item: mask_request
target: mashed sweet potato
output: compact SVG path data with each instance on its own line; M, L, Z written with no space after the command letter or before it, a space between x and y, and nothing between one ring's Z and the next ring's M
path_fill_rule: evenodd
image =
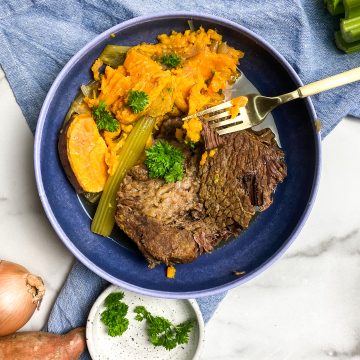
M115 133L102 132L108 148L106 161L111 173L116 165L116 154L123 143L127 133L124 127L133 123L145 114L155 117L162 117L167 114L193 114L209 106L215 105L223 100L222 92L228 84L237 74L236 66L243 53L223 43L222 38L215 30L210 29L206 31L201 27L197 32L188 30L183 33L173 32L169 35L163 34L158 36L159 43L153 44L141 44L128 49L124 63L115 69L109 66L105 67L103 75L98 72L100 61L96 60L92 69L96 79L100 78L100 90L96 98L85 98L85 102L91 108L98 106L100 101L104 101L122 127ZM130 89L146 92L149 100L144 110L135 114L127 104ZM175 54L180 60L180 64L172 69L164 65L161 61L162 56ZM199 133L191 132L194 128L190 125L188 139L197 140Z
M207 107L216 105L224 99L223 90L233 82L238 74L236 67L243 53L227 45L215 30L201 28L196 31L187 30L183 33L173 32L169 35L161 33L156 44L143 43L133 47L108 45L107 56L97 58L91 68L95 81L87 89L86 96L81 98L82 112L78 113L79 101L75 100L69 111L73 108L72 117L62 130L59 139L59 154L66 173L77 192L101 192L109 175L113 175L117 167L120 150L123 146L136 121L146 115L156 119L155 128L159 128L164 118L191 115ZM184 122L183 129L177 129L178 140L194 143L199 141L203 126L199 119L194 118ZM111 63L107 60L111 57L117 61ZM150 136L147 146L151 146L152 140ZM136 98L137 104L132 103Z

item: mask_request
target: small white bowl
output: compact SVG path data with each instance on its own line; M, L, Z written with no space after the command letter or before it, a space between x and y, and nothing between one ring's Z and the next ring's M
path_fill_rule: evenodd
M205 330L204 323L201 312L197 303L195 300L184 300L156 298L138 294L122 289L116 286L112 285L105 290L98 298L95 302L89 314L86 329L86 339L89 352L93 360L123 360L121 359L143 360L147 359L156 360L174 359L181 360L198 360L203 346L205 336ZM146 320L139 322L135 318L134 308L139 305L142 305L155 316L162 316L168 319L175 324L180 323L189 319L195 319L195 325L189 335L189 340L188 344L179 345L170 351L161 346L154 347L148 339ZM107 334L106 326L101 321L100 317L105 308L104 303L105 298L111 293L120 291L124 293L123 301L129 306L127 317L129 321L129 326L126 332L121 336L112 337Z

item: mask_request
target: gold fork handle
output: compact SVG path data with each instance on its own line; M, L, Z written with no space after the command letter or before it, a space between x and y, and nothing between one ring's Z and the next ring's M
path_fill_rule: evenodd
M360 80L360 67L358 67L353 69L318 81L305 85L301 87L297 90L301 98L316 94L325 91Z

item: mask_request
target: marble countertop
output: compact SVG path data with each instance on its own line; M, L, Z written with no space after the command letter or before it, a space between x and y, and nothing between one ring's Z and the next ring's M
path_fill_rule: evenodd
M360 314L359 309L360 287L360 212L358 208L360 201L360 120L346 118L323 142L323 171L317 200L308 221L295 242L280 260L260 276L244 285L230 291L207 326L206 342L202 358L208 360L256 359L269 360L295 359L318 360L334 358L339 359L360 359ZM0 69L0 103L2 128L0 146L0 231L1 235L0 258L20 263L45 280L47 292L40 309L22 330L39 330L44 325L50 309L74 259L58 238L47 220L37 195L33 166L33 137L4 76Z

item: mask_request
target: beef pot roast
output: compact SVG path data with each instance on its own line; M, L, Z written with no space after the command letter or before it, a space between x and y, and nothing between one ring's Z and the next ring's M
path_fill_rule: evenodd
M217 226L214 219L207 217L198 196L200 183L198 177L197 156L192 157L188 149L183 149L186 160L185 166L186 172L183 180L172 183L166 183L161 179L150 179L145 165L138 165L131 169L121 185L118 194L118 205L116 215L116 221L119 226L137 245L148 261L151 267L159 262L170 263L184 263L192 261L204 251L210 251L222 240L231 235L226 229L222 229Z
M283 151L277 147L272 131L268 129L259 132L248 130L224 136L224 145L218 149L214 157L209 157L203 166L199 166L199 154L192 154L182 144L171 142L183 150L186 159L184 180L173 183L166 183L161 179L150 179L145 165L136 165L126 176L119 189L116 221L119 226L137 245L152 267L160 262L169 263L185 263L193 261L204 251L209 252L222 241L246 228L257 210L263 211L272 203L272 194L276 187L286 176L286 168ZM159 133L169 136L169 131Z
M209 158L199 170L200 188L199 194L200 200L204 205L207 215L214 219L219 227L239 226L243 229L248 227L250 221L256 211L263 211L272 204L272 195L278 183L283 181L286 175L286 169L283 152L277 145L274 139L274 135L270 129L266 129L259 132L249 131L243 131L232 134L226 137L226 144L217 151L216 156Z

